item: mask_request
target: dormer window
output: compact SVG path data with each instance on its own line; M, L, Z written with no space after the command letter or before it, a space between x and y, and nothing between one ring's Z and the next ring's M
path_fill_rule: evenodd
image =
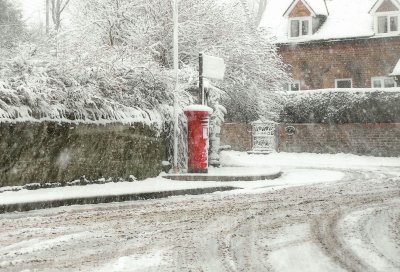
M399 15L377 15L376 18L376 33L381 34L396 32L400 31L399 30L399 25L398 27L399 19Z
M312 32L312 21L310 17L303 17L299 18L291 18L290 21L290 37L293 38L297 38L303 36L307 36L311 34Z
M395 34L399 32L400 9L400 5L397 1L389 0L378 0L369 12L374 15L374 25L375 33L380 35L391 34Z
M324 22L328 14L327 8L324 0L293 0L291 4L282 16L286 17L288 20L288 38L294 39L313 35L319 28Z

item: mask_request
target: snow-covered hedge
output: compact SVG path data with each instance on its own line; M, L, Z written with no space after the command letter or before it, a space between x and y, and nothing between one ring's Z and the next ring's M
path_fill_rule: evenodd
M145 123L152 126L160 126L164 115L169 115L171 111L168 104L172 105L172 94L168 91L167 80L162 77L162 73L155 73L146 68L115 67L111 69L106 69L99 66L85 66L59 62L12 61L0 64L0 120L19 121L55 120L94 123L118 122L125 123Z
M294 92L288 92L285 105L280 115L280 122L293 123L389 123L400 122L400 89L359 89L339 90L335 89Z

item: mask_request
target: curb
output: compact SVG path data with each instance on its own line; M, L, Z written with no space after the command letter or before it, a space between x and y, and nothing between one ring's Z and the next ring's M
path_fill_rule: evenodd
M179 181L216 181L220 182L243 181L249 181L266 180L270 180L278 178L283 174L280 170L279 172L271 174L261 175L257 175L235 176L225 176L219 175L197 174L180 174L176 175L172 174L164 175L161 177L168 179Z
M0 214L12 212L19 212L65 206L78 205L95 204L115 202L133 201L138 200L157 199L164 198L172 196L189 195L196 195L212 193L219 191L227 191L236 189L240 189L236 187L226 186L221 187L198 188L194 189L186 189L171 191L166 191L146 193L115 195L100 196L90 197L72 198L57 200L53 200L33 202L20 203L10 204L6 204L0 205Z

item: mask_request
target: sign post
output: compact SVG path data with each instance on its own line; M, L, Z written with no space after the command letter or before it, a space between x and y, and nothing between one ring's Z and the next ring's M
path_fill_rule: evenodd
M226 66L223 59L217 57L206 55L200 52L199 57L199 86L201 98L202 105L206 105L207 101L207 98L204 89L204 78L209 78L213 79L222 80L224 77Z
M200 53L199 56L199 82L200 96L201 104L203 105L207 105L205 104L206 100L204 90L203 67L203 53Z

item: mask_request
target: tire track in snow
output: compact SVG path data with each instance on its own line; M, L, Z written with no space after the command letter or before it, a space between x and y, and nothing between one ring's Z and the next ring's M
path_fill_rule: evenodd
M4 264L0 271L20 271L27 267L41 271L92 271L118 259L133 255L133 259L151 255L162 250L162 263L159 267L144 269L150 271L271 271L275 269L268 256L288 247L302 250L304 244L313 246L307 257L315 259L322 255L314 254L313 249L325 248L324 253L349 271L370 271L374 268L369 266L363 257L358 256L356 250L346 243L347 236L354 237L359 228L357 223L352 232L342 231L343 220L358 209L370 208L381 204L385 208L386 202L399 196L398 181L389 179L396 178L396 174L374 171L344 170L346 176L337 183L317 184L267 191L254 192L250 194L216 194L124 203L62 208L5 215L1 216L0 248L38 237L49 240L88 230L102 234L76 240L83 246L77 249L76 242L66 241L59 247L33 252L26 252L23 256L23 263ZM271 240L278 238L289 225L289 231L296 230L301 234L301 238L271 245ZM368 232L372 235L361 236L363 242L379 250L380 246L376 239L376 228L371 227L360 233ZM385 219L390 224L396 226L400 220L395 212ZM398 242L400 234L395 232L389 238ZM10 258L0 254L0 264ZM371 226L381 218L371 218ZM300 268L294 264L291 271ZM43 233L37 232L41 228L46 229ZM348 260L342 261L346 256L341 255L349 255ZM55 228L54 234L48 232ZM22 260L16 258L9 261Z
M400 218L400 202L393 202L389 201L383 204L379 204L369 208L355 211L347 215L340 223L342 236L344 236L344 239L358 256L369 256L364 260L378 271L400 271L400 253L399 242L395 237L395 229L399 229L395 222ZM352 238L347 234L349 231L353 233Z
M379 215L383 215L375 208L378 204L381 212L393 208L392 200L400 200L399 193L395 191L390 191L386 193L378 192L369 192L365 195L356 191L350 201L341 207L335 209L326 215L316 219L312 225L312 232L317 243L319 243L326 254L348 271L399 271L400 254L397 259L389 252L396 247L392 245L390 250L384 247L391 243L388 243L384 246L379 242L379 239L388 239L389 232L384 233L380 231L382 227L388 228L389 222L387 215L379 216L370 215L377 211ZM372 182L380 182L384 179L393 179L397 175L387 175L380 173L369 171L361 172L355 171L351 171L347 179L350 183L358 180ZM362 251L365 254L360 254L360 247L355 252L355 247L347 242L352 238L354 241L354 236L359 236L358 242L363 242L363 247L367 247L370 249ZM343 227L343 220L350 218L358 211L363 213L362 217L352 225L348 223L347 227ZM376 262L390 263L392 266L384 266L383 268L369 261L365 256L373 254ZM396 237L390 237L395 241ZM387 223L382 225L382 221ZM373 212L364 212L369 210Z

